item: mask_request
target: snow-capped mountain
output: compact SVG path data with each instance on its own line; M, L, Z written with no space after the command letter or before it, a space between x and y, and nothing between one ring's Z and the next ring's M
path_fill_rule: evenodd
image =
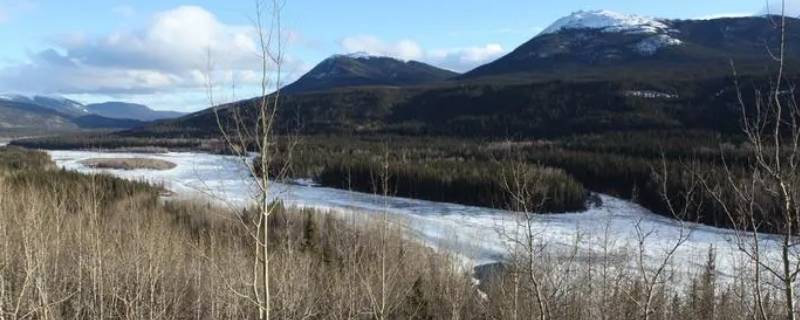
M76 101L56 96L28 96L16 94L0 94L0 131L9 130L21 130L27 132L37 132L43 130L68 130L114 128L118 129L138 127L149 121L180 117L183 113L163 111L155 111L144 105L116 102L86 105Z
M596 29L608 32L652 33L660 33L668 31L670 28L668 24L659 19L635 15L624 14L606 10L596 10L592 11L579 11L558 20L550 26L542 31L539 35L552 34L563 30L580 29Z
M76 101L61 97L55 96L42 96L38 95L29 97L29 96L14 94L4 94L0 96L0 100L31 104L39 106L53 110L68 116L81 116L89 114L84 105Z
M0 94L0 101L13 102L31 106L36 106L54 111L68 118L74 118L92 115L99 116L110 119L144 121L149 121L179 117L185 114L178 112L153 110L144 105L121 102L109 102L85 105L79 102L59 96L44 96L40 95L30 96L15 94Z
M457 75L456 73L416 61L402 61L394 58L367 54L362 52L331 56L320 63L295 82L281 89L286 93L297 93L315 91L322 91L337 88L359 86L404 86L428 83L444 80Z
M70 131L84 129L117 128L130 128L143 125L140 121L126 119L124 120L108 118L88 113L82 114L67 114L63 111L59 111L55 108L63 110L77 110L75 109L63 109L67 106L74 106L76 102L63 99L43 97L35 98L30 98L18 95L1 95L0 100L0 132L13 132L29 134L46 132L51 134L55 131Z
M671 28L669 20L654 18L636 15L624 14L606 10L595 10L593 11L579 11L560 19L541 32L538 36L552 34L567 30L596 30L608 33L622 33L646 35L652 35L643 39L632 47L643 55L653 55L663 48L682 45L682 41L676 38L678 31Z
M348 54L336 55L337 56L345 57L355 59L366 59L377 58L381 58L384 56L373 55L369 53L361 51L357 52L351 53Z
M559 19L540 33L507 55L493 62L466 73L460 79L470 79L486 77L510 77L528 79L614 78L663 77L690 79L730 75L730 61L734 60L740 72L763 72L765 63L771 61L767 47L777 43L779 34L772 23L765 17L743 17L697 20L671 20L619 13L606 10L580 11ZM789 39L797 39L800 20L789 19ZM800 60L800 55L790 47L787 58Z

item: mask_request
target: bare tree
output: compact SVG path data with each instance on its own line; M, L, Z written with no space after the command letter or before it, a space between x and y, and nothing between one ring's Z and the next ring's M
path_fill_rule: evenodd
M659 183L661 198L678 227L678 235L662 247L663 251L653 257L649 256L648 247L654 245L648 243L657 231L655 228L646 228L643 223L643 219L639 219L635 225L637 245L635 264L638 275L638 279L644 286L642 293L628 293L630 300L640 309L640 320L650 320L654 312L654 300L660 288L664 286L667 280L668 268L672 265L672 261L679 249L690 239L693 229L686 221L694 210L698 210L699 203L698 190L700 185L695 176L690 174L686 183L687 188L679 194L680 199L674 199L669 190L670 174L666 159L662 158L660 170L653 169L653 174ZM690 170L684 172L694 172Z
M240 222L251 238L253 245L253 264L249 282L250 293L243 292L233 289L238 296L252 302L259 309L259 319L270 319L272 296L270 281L270 219L277 208L272 203L272 180L286 176L289 161L284 158L280 165L276 160L280 153L277 130L280 105L280 96L282 68L284 59L284 40L281 22L281 14L286 0L256 0L254 25L258 43L258 55L261 66L260 94L258 98L245 102L221 106L215 103L213 86L210 74L207 78L208 99L212 107L219 131L227 147L241 162L247 168L257 190L256 214L240 214ZM287 157L290 152L284 152L281 156Z
M514 318L518 316L517 296L519 281L516 274L522 270L529 286L528 290L533 301L539 310L539 320L551 319L550 310L547 301L543 278L538 271L536 258L541 256L542 251L547 247L541 238L541 231L537 226L535 220L536 211L543 207L547 200L546 192L541 171L537 170L527 163L520 160L511 160L502 174L502 186L510 197L509 204L515 215L517 225L511 236L513 255L512 260L517 264L514 269L515 285Z
M736 66L732 63L738 102L742 118L742 129L748 144L748 161L742 165L729 165L723 152L724 169L722 182L712 182L707 178L703 180L706 188L728 217L736 232L735 240L738 248L752 263L756 310L762 319L769 319L766 309L764 287L773 287L770 279L763 278L764 273L777 280L777 287L782 291L785 319L797 319L796 293L797 279L800 272L800 254L797 250L800 227L800 126L800 114L793 84L786 74L786 50L787 30L786 3L782 0L780 16L776 19L772 15L768 17L780 34L776 50L767 48L778 69L767 90L755 87L752 100L747 102L739 84ZM764 230L777 234L778 258L764 248L766 237L761 235Z

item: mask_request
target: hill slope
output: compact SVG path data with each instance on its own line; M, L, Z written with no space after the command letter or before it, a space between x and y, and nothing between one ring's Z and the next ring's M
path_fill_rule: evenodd
M5 100L0 100L0 130L5 131L17 131L38 129L45 130L73 130L78 129L78 126L65 116L53 110L36 105Z
M606 80L632 79L641 80L679 80L709 78L731 75L732 71L729 64L734 61L740 73L765 73L764 64L770 61L768 47L777 47L779 33L774 23L767 17L749 17L706 20L667 20L620 14L608 11L581 11L561 19L532 39L505 56L491 63L479 67L463 75L459 79L500 78L510 78L536 80L552 80L583 79ZM800 35L800 20L788 19L789 41L795 43ZM800 53L796 45L789 45L787 55L790 65L798 66L795 62L800 62Z
M31 97L20 95L0 95L0 100L35 105L56 111L67 116L76 117L87 115L89 114L84 105L76 101L60 97L40 96L35 96Z
M67 115L49 108L36 104L4 100L0 100L0 131L35 132L70 131L84 129L126 129L143 126L144 122L133 120L127 120L113 119L91 114L76 116Z
M560 20L506 56L454 79L410 86L366 85L362 77L350 77L354 74L388 74L373 65L361 69L365 62L380 61L384 58L338 56L325 61L290 87L282 102L281 128L309 133L395 133L421 135L448 135L482 137L547 137L613 131L702 129L738 133L739 113L730 62L734 61L746 94L769 83L764 74L776 67L767 50L767 44L777 44L779 32L767 17L674 21L597 11L577 13ZM213 114L207 110L186 117L154 124L131 133L138 135L175 135L182 136L219 134ZM787 76L795 80L800 79L799 32L788 35ZM244 114L253 110L253 101L241 101L225 108L242 108ZM800 30L800 20L790 19L790 30Z
M413 61L404 62L393 58L372 56L364 54L353 54L349 55L335 55L323 61L295 82L283 88L282 92L292 94L297 93L328 90L338 88L358 86L404 86L425 84L440 81L454 77L457 73L419 62Z
M163 119L176 118L184 115L184 113L168 111L159 111L153 110L144 105L120 102L105 102L107 103L92 104L86 105L86 110L90 113L108 118L117 119L128 119L142 121L150 121Z

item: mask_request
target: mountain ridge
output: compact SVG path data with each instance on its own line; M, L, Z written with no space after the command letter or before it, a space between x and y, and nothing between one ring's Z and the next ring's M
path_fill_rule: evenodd
M766 48L780 40L779 33L766 17L742 17L694 20L672 20L603 13L578 13L565 20L556 21L550 29L536 35L505 56L457 77L416 85L396 86L337 83L312 90L282 91L284 108L291 111L292 119L282 119L278 127L291 131L291 122L302 122L301 129L311 134L360 133L502 137L541 137L622 130L700 129L738 132L738 121L732 67L733 60L738 75L755 87L770 83L767 76L776 68ZM185 117L150 125L130 133L136 135L214 135L217 130L213 113L205 110ZM800 76L799 33L792 31L788 45L786 75L792 78ZM347 61L379 61L384 58L358 54L347 56L340 55L325 59L316 69L340 59ZM227 104L220 115L226 116L225 110L241 107L243 115L255 108L255 98ZM306 79L328 76L323 68L304 75ZM800 30L800 20L790 19L790 30Z
M50 108L26 102L13 101L5 99L0 99L0 132L44 132L61 131L65 132L76 131L83 129L129 129L135 127L143 126L144 122L133 120L128 120L112 119L92 114L78 115L68 115Z
M731 60L735 63L741 73L765 73L763 66L772 60L766 48L777 45L780 38L773 24L765 16L685 20L653 19L602 11L598 12L579 12L557 21L551 26L499 59L478 67L458 77L459 80L473 80L481 78L513 77L531 80L562 80L580 78L604 80L656 77L668 79L694 79L732 75ZM789 18L789 39L799 38L800 19ZM790 45L787 51L787 62L791 65L800 60L799 50Z
M20 118L37 119L43 123L43 128L48 128L50 122L56 123L64 129L89 128L130 128L151 121L176 118L185 115L180 112L151 110L148 106L137 104L113 101L86 105L74 100L58 96L35 95L31 96L16 94L1 94L0 101L6 109L0 122L4 122L7 126L13 126L13 114L7 107L12 106L20 112ZM55 120L44 120L48 117L62 117L65 119ZM35 123L26 123L25 127L35 128ZM68 125L61 126L70 123L77 126ZM28 110L21 109L26 106ZM19 123L26 122L21 119Z
M327 90L346 87L369 86L406 86L426 84L445 80L454 77L457 73L413 60L405 61L389 57L371 55L360 52L348 54L338 54L325 59L293 83L282 88L282 92L289 94Z
M91 113L108 118L119 119L128 119L142 121L152 121L165 119L176 118L184 115L184 113L172 111L162 111L154 110L145 105L139 104L113 101L101 103L91 104L86 105L86 109Z

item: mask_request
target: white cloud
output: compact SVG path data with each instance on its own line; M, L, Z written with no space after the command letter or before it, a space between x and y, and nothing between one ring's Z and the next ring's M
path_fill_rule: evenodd
M492 43L484 46L449 49L441 49L431 50L428 55L426 61L430 62L439 66L457 71L468 71L478 66L492 61L498 58L508 52L499 44Z
M411 40L406 39L395 42L386 42L376 37L367 35L360 35L344 38L340 43L343 49L349 53L358 52L364 52L375 55L389 56L405 60L420 60L423 56L423 51L419 44Z
M252 28L248 27L226 25L218 21L215 16L201 7L183 6L156 14L151 23L147 28L133 32L115 32L105 36L82 42L60 42L59 45L67 51L69 56L83 64L97 66L123 67L141 69L152 69L177 72L206 67L209 54L217 64L235 68L253 68L258 61Z
M753 13L718 13L716 14L711 14L695 18L695 19L700 20L709 20L723 18L731 18L744 17L753 16Z
M386 41L374 36L366 35L361 35L344 38L339 44L346 53L364 52L375 55L387 56L405 60L418 60L456 71L466 71L497 58L507 52L501 45L493 43L480 46L457 48L442 48L426 50L415 41L406 39L394 42Z
M220 21L210 12L198 6L183 6L155 14L146 27L132 31L119 31L96 37L79 34L62 35L53 40L53 48L30 54L27 62L0 68L0 90L27 93L64 94L92 94L101 95L124 94L183 93L188 90L202 90L206 84L204 75L208 72L210 55L212 75L216 82L236 81L238 86L255 85L259 78L252 75L260 70L261 61L258 55L255 33L252 27L226 24ZM302 63L290 57L286 57L287 70Z

